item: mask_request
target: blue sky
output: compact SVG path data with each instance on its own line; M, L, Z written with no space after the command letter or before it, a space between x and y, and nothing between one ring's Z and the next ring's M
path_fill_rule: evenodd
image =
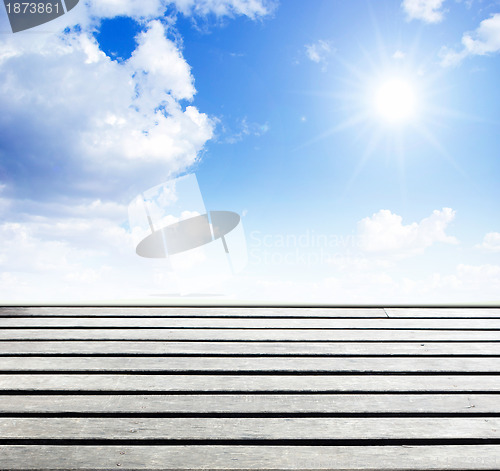
M475 0L333 1L210 0L82 1L71 12L50 23L25 32L11 34L4 10L0 10L0 103L4 112L0 124L0 300L5 303L126 302L141 303L251 302L355 304L498 303L500 290L500 87L500 2ZM241 214L249 263L240 273L222 276L213 265L206 275L194 277L205 249L184 254L178 261L144 259L135 254L134 230L128 219L128 205L139 194L166 181L195 173L207 210L231 210Z

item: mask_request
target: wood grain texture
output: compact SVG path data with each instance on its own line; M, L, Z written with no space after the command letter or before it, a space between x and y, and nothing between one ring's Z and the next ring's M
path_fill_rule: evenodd
M37 341L26 342L0 341L0 354L82 354L86 355L99 354L160 354L180 355L182 354L199 355L315 355L470 355L487 356L500 355L500 342L465 342L461 343L435 342L422 343L418 342L406 343L395 342L373 343L352 342L348 343L340 342L296 342L292 343L282 342L179 342L99 341L78 342L74 341L61 341L57 342Z
M274 371L303 372L363 372L367 373L384 372L462 372L466 373L487 372L493 373L500 371L500 358L484 357L463 358L445 357L329 357L191 357L45 357L0 357L0 372L27 372L31 371L62 372L107 372L119 371L156 372L237 371L244 372L253 371L270 372Z
M437 309L219 308L0 308L0 400L0 470L196 470L201 469L238 470L427 470L499 470L500 462L500 309Z
M331 394L311 395L305 394L227 395L202 395L192 394L170 395L67 395L54 395L3 395L0 404L0 413L133 413L137 414L160 413L208 414L219 413L335 413L339 414L366 413L403 413L426 414L447 413L464 414L487 413L500 414L500 402L497 394Z
M311 470L378 471L382 470L399 471L454 470L471 471L500 469L500 445L462 445L438 446L312 446L296 447L278 446L157 446L153 447L135 446L92 446L80 447L58 446L0 446L0 469L9 470L108 470L112 469L133 470L193 470L197 469L214 470Z
M168 375L126 375L114 374L92 375L79 374L69 375L39 374L0 374L0 390L25 391L49 390L60 391L157 391L174 392L217 391L221 392L242 391L248 392L255 391L283 392L290 391L318 392L327 391L349 392L359 391L390 392L398 391L441 392L445 391L468 392L500 392L500 382L496 375L427 375L423 376L389 375L360 376L354 375L314 376L305 374L276 376L258 375Z
M0 307L0 316L33 316L37 317L56 316L74 316L97 317L102 316L125 317L133 316L186 317L198 316L205 317L302 317L328 317L337 318L351 317L374 318L378 317L383 318L388 317L383 308L261 308L257 307L239 308L228 308L214 307L210 308L176 307L172 308L154 307L141 308L129 307L100 307L96 308L82 307L29 307L25 308L9 307Z
M14 317L12 318L0 318L0 327L18 327L45 328L54 327L65 328L92 327L163 328L213 328L226 329L230 328L247 329L269 329L273 328L286 329L385 329L404 329L413 330L417 329L472 330L480 329L487 330L500 330L500 319L455 319L451 321L446 319L408 319L370 318L322 319L236 318L231 317L223 318L99 318L72 317L58 318Z
M500 418L469 417L465 418L386 418L192 418L46 418L0 418L0 440L18 439L75 440L244 440L360 440L477 439L500 439Z
M500 318L500 308L386 308L385 311L390 318L407 318L411 317L420 318Z
M100 329L96 328L84 329L64 328L66 329L10 329L0 330L0 340L138 340L142 341L157 340L184 341L188 340L199 341L339 341L347 342L352 341L370 341L375 342L398 341L438 341L445 342L468 341L476 342L481 341L495 341L500 342L500 330L482 330L478 331L462 330L331 330L257 329L120 329Z

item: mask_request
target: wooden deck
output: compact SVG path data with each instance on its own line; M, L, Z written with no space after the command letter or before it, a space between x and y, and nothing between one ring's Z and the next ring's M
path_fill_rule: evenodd
M500 470L500 309L454 309L194 308L0 308L0 470L250 470Z

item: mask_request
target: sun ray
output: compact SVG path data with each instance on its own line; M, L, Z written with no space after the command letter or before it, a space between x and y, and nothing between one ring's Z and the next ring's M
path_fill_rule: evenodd
M458 110L453 109L444 107L438 107L430 105L429 104L428 108L431 115L436 118L451 118L459 120L463 120L467 121L496 126L500 126L500 121L496 120L487 119L469 113L465 113Z
M342 195L342 199L346 196L359 175L374 152L382 138L382 134L376 130L372 130L370 138L361 157L358 161L356 166L351 176L345 185L344 190Z
M423 123L414 126L414 130L416 131L446 160L455 168L455 170L465 177L468 178L467 174L461 167L458 163L435 137Z
M400 123L412 118L415 112L416 107L415 96L413 89L409 82L398 78L391 78L380 85L376 91L374 103L376 110L382 118L391 123Z
M405 49L403 38L387 45L374 15L372 51L358 44L360 54L355 61L337 53L334 58L340 71L333 77L337 86L335 93L310 92L310 94L334 101L338 122L299 146L296 150L312 145L340 132L349 132L354 142L364 142L363 147L355 159L354 170L345 185L342 198L352 189L354 183L375 153L393 162L397 169L402 201L406 201L406 169L409 152L414 155L416 145L432 153L432 149L461 175L469 178L461 166L440 141L440 131L449 118L496 125L500 123L440 106L450 91L449 81L445 85L443 80L444 70L435 67L435 55L419 56L425 28L420 28ZM396 58L392 55L399 49L405 53ZM411 141L412 149L408 147Z
M299 146L294 149L295 151L300 150L327 138L332 135L339 132L347 129L352 128L361 123L366 122L367 118L366 113L361 113L347 119L335 126L305 142Z

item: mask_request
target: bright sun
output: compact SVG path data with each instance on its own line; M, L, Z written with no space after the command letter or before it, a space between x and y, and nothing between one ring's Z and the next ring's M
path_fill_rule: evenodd
M378 114L388 122L396 124L407 121L415 115L416 107L416 99L414 90L410 83L404 80L398 78L394 78L386 81L381 84L375 94L375 108Z

